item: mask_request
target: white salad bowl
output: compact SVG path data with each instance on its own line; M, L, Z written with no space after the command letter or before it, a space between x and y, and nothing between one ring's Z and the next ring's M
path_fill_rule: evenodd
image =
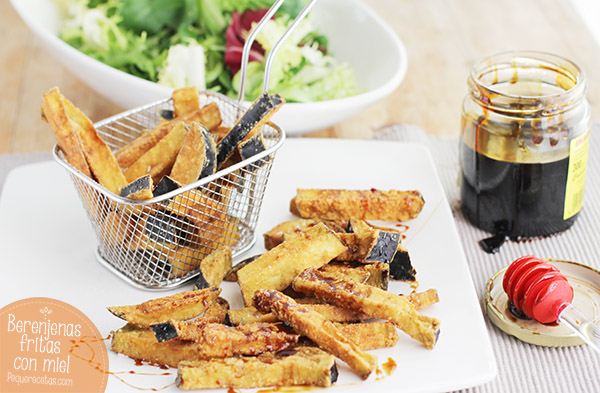
M308 103L288 103L271 119L289 135L296 135L329 127L356 115L387 96L398 87L405 75L407 67L406 51L401 41L394 32L378 15L359 0L320 0L312 11L313 23L328 39L330 51L338 62L346 62L354 69L360 93L351 97ZM107 99L125 108L137 107L169 97L173 89L126 73L104 64L86 55L58 38L61 15L53 0L11 0L12 5L31 30L40 38L51 53L79 78Z

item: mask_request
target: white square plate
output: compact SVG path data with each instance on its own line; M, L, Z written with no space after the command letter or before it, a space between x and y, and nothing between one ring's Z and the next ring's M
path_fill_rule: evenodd
M288 139L277 154L267 189L257 230L258 242L246 255L264 252L261 234L282 221L294 218L289 211L289 203L297 188L324 188L421 190L426 203L419 217L406 223L409 227L403 242L418 273L419 290L438 289L440 302L421 312L441 320L441 333L436 347L431 351L401 332L397 347L372 351L379 359L380 365L391 358L398 366L390 376L377 377L375 373L364 383L339 360L340 378L332 390L361 391L366 388L381 391L408 392L450 391L482 384L496 377L496 365L481 310L449 207L428 150L421 145L392 142L314 139ZM83 312L92 320L103 335L122 326L123 322L106 311L106 306L132 304L178 291L150 292L131 287L95 261L96 240L73 186L65 171L52 161L18 168L8 176L0 202L0 248L3 254L0 269L1 307L18 300L36 296L53 298L69 303ZM173 382L176 372L172 369L170 376L131 375L127 381L138 387L160 388ZM152 366L135 367L132 359L109 352L110 371L127 370L157 372ZM233 309L241 307L241 296L236 283L223 283L223 295L230 300ZM109 376L107 391L138 391ZM411 287L405 283L390 281L390 291L396 293L410 293ZM165 391L178 391L172 385Z

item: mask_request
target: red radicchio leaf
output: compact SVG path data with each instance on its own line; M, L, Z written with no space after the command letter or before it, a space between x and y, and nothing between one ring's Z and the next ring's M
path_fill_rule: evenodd
M240 15L237 11L233 11L232 19L231 23L226 32L226 39L225 62L234 76L241 67L242 54L245 41L244 37L252 27L252 23L260 21L268 11L268 9L261 9L259 10L249 10ZM252 46L249 57L249 61L262 61L264 57L264 50L259 43L255 41Z

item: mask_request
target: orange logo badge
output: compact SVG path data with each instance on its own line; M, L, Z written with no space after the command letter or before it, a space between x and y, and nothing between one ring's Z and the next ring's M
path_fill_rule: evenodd
M108 357L104 340L92 322L83 313L67 303L47 298L30 298L15 302L4 307L0 311L0 391L5 392L104 392L107 384Z

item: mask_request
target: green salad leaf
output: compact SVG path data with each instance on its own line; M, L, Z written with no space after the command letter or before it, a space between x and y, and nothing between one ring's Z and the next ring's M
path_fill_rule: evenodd
M82 52L110 66L141 78L176 88L191 85L236 97L239 84L239 73L232 77L229 67L225 63L226 31L232 20L232 13L269 8L275 0L54 0L62 12L64 21L59 35L61 39ZM270 91L280 93L290 102L304 102L339 98L357 93L353 71L346 65L337 63L327 52L328 39L313 28L309 17L300 24L278 52L271 70L269 85ZM265 57L293 19L306 4L307 0L286 0L274 18L257 37L258 42L266 52ZM263 62L253 61L248 65L246 99L252 100L259 95L262 89L264 66Z
M253 10L269 8L274 4L274 0L221 0L222 8L224 12L230 12L235 11L242 13L247 10ZM286 14L294 19L309 0L286 0L279 9L278 14Z
M121 27L131 30L135 33L139 34L145 31L148 34L156 34L166 28L176 28L179 24L186 9L186 0L123 0L118 12L122 19Z
M282 46L273 61L269 79L269 92L278 93L291 102L307 102L327 100L354 95L357 91L355 79L353 70L346 64L338 64L333 57L324 53L320 48L326 41L315 33L309 16L299 24ZM268 54L292 21L289 17L282 17L268 22L258 35L257 40ZM265 68L263 63L253 62L248 65L245 96L247 100L251 100L262 92ZM240 84L239 73L234 76L232 83L236 92L229 95L232 97L237 96L237 88Z
M208 32L215 35L223 35L228 25L228 20L224 15L220 0L198 0L198 19L199 25L207 29Z

